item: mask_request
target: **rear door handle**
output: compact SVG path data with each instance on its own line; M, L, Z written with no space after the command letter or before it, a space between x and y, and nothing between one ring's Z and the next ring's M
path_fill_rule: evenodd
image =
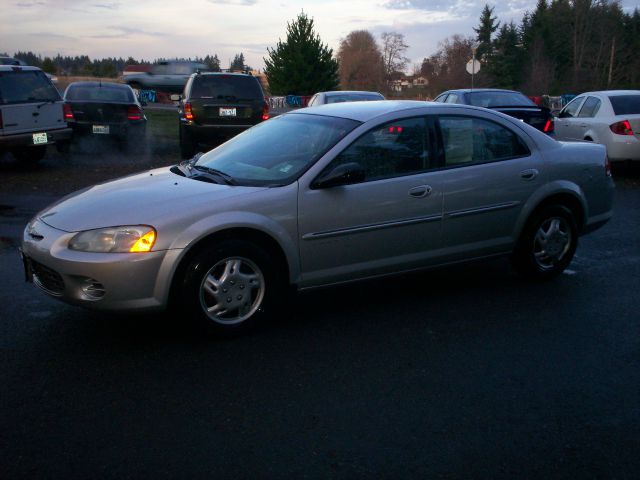
M522 179L529 181L534 179L538 176L539 172L537 169L528 169L520 172L520 175Z
M432 191L432 187L428 185L423 185L415 187L414 187L409 190L409 195L415 198L423 198L430 195Z

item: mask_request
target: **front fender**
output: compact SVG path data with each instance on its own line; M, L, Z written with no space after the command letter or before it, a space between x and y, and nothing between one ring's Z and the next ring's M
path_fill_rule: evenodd
M183 251L179 260L189 251L192 246L210 235L234 228L244 228L258 231L267 235L277 242L284 252L290 273L290 282L295 283L300 275L300 265L297 245L295 240L296 232L287 230L283 225L266 216L251 212L235 211L228 211L209 216L194 223L185 229L178 235L169 248Z

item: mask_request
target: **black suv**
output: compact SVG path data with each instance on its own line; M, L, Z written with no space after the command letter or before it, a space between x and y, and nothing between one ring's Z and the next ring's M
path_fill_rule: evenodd
M179 135L182 158L192 158L202 145L213 147L251 127L269 118L269 108L264 96L260 83L257 78L248 74L207 72L192 74L187 83L179 107Z

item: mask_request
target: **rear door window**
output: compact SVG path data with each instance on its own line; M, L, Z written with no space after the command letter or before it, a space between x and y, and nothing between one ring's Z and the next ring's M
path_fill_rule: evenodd
M579 109L585 97L577 97L570 102L560 113L560 118L569 118L576 117Z
M601 102L598 98L589 96L583 105L577 117L586 118L594 117L600 108Z
M462 116L443 116L439 118L439 123L445 155L445 167L450 167L462 165L486 163L525 156L530 154L529 150L520 137L510 130L494 122L482 119Z
M50 82L44 73L39 70L21 70L17 71L10 71L0 72L0 103L5 104L12 104L45 101L55 101L60 100L60 96L57 90Z
M263 95L261 87L255 77L235 75L203 75L195 78L192 88L191 95L194 98L205 98L223 100L245 100L262 99Z

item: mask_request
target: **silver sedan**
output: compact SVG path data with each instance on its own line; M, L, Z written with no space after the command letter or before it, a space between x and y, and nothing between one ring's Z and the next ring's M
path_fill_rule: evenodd
M602 145L561 143L510 116L476 107L418 102L383 101L337 104L304 109L264 122L204 155L171 167L156 169L95 186L68 196L37 215L25 228L22 249L27 277L46 293L67 302L93 308L119 310L156 309L177 306L214 333L234 333L246 330L274 311L291 286L301 290L493 256L510 256L517 271L533 279L548 279L562 272L571 262L580 235L602 226L612 215L613 181Z

